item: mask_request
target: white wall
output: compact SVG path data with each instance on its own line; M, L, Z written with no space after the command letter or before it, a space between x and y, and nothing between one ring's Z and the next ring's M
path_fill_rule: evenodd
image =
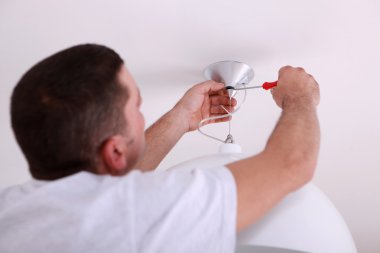
M80 43L95 42L107 45L117 50L125 60L140 85L144 100L143 109L148 125L170 108L191 85L202 80L202 70L207 64L220 60L231 59L248 62L256 71L255 84L276 79L278 68L287 64L302 66L315 76L320 85L322 96L319 112L322 130L322 144L318 170L314 181L333 201L348 223L360 252L372 253L380 252L380 217L380 154L380 108L379 102L380 85L378 76L380 72L380 2L374 0L358 1L275 1L203 1L199 0L187 1L164 0L160 1L94 1L1 0L0 7L0 157L2 163L0 187L23 182L29 178L26 163L15 142L9 123L9 100L12 89L22 74L37 61L63 48ZM280 112L273 103L268 91L250 91L247 101L233 121L233 135L247 153L259 152L273 128ZM215 152L218 144L194 132L185 136L162 164L161 168L198 156ZM226 134L226 125L219 125L205 128L223 138Z

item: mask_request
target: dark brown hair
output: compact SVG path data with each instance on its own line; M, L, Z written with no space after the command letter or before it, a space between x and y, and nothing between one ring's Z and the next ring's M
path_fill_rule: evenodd
M86 44L68 48L49 57L38 63L25 73L14 89L11 100L11 117L12 127L18 142L28 162L32 176L37 179L51 180L67 176L82 170L93 171L98 164L98 153L103 142L113 135L119 133L125 133L126 123L123 114L123 108L127 99L127 89L120 84L117 76L124 62L117 53L111 49L104 46L92 44Z

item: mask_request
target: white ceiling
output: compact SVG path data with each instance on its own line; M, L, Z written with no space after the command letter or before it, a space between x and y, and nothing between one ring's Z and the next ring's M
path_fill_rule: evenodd
M336 55L337 48L353 46L361 40L374 35L377 11L380 3L373 1L302 1L298 0L286 1L254 1L250 0L228 1L202 1L198 0L188 1L169 0L155 1L115 1L94 0L80 1L70 0L59 2L42 0L26 1L2 1L0 10L3 35L2 42L15 48L19 46L17 60L26 61L25 55L35 57L25 64L28 66L38 59L69 45L86 42L96 42L110 45L123 55L142 85L153 82L170 83L192 81L204 66L217 60L234 59L246 62L255 68L262 68L274 72L267 66L281 59L307 58ZM372 29L367 28L372 24Z
M275 80L280 67L287 64L301 66L314 75L321 87L322 97L319 113L322 127L322 147L316 182L327 193L343 214L352 230L361 252L380 252L380 246L377 238L380 222L373 222L371 217L380 214L380 204L378 200L380 176L380 160L379 156L380 130L379 80L380 66L380 0L315 1L295 0L286 1L276 0L259 1L247 0L193 0L189 1L171 0L148 1L112 0L72 0L60 1L38 0L1 0L0 5L0 129L1 136L0 151L4 169L0 181L0 185L7 185L27 179L26 165L18 149L9 126L9 98L12 89L22 73L39 60L63 48L80 43L93 42L109 45L121 54L140 86L144 99L143 111L149 124L170 108L191 85L203 80L202 71L207 65L216 61L230 59L245 62L252 66L256 74L253 84ZM233 121L233 135L247 153L257 152L262 148L276 121L279 113L267 91L251 91L246 103ZM185 137L163 163L163 167L216 150L218 144L194 132ZM208 131L223 138L226 133L226 125L206 127Z

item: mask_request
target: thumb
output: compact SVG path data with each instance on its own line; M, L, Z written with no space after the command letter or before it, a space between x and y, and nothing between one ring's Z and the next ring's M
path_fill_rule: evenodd
M203 94L208 94L210 92L214 92L220 90L224 87L224 85L223 83L219 83L212 80L210 80L199 84L198 86L198 90Z

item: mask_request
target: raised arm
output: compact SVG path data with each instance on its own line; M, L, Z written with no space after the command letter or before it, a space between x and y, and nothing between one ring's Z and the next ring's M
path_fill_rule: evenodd
M237 223L237 229L240 230L255 222L273 207L289 193L299 188L311 180L316 167L320 140L320 132L316 109L319 102L319 87L313 77L305 72L302 68L293 68L286 65L279 72L278 86L271 91L275 101L282 110L281 116L263 151L257 155L228 165L236 181L238 198Z
M213 81L207 81L196 85L189 89L177 104L173 108L145 131L146 143L146 148L145 153L136 167L146 171L155 169L178 141L186 132L196 130L200 121L211 116L221 115L226 113L219 105L224 105L227 109L229 105L229 99L226 93L223 89L224 85ZM228 117L207 123L229 121ZM232 100L232 106L236 105L236 100Z

